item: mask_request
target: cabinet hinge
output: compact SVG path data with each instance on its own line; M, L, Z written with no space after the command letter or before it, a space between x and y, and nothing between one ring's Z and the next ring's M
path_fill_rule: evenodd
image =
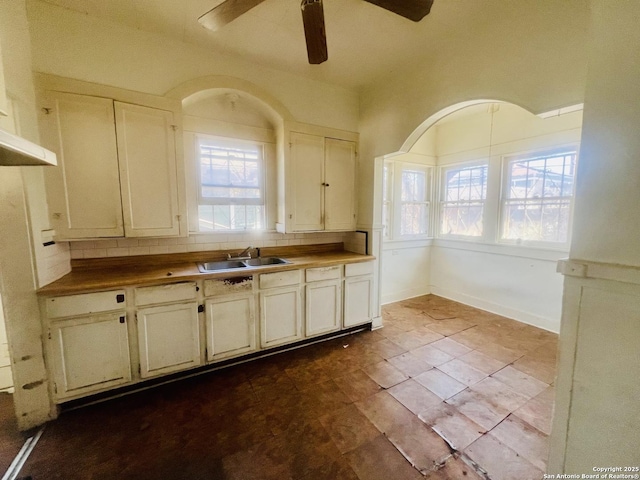
M178 130L178 126L176 125L172 125L169 127L171 127L173 131L177 131Z
M209 348L205 347L205 359L208 359L208 349Z
M48 334L48 339L51 340L52 338L51 332L49 329Z
M57 386L57 385L54 381L53 387L55 395L56 394L58 393Z
M42 110L45 115L49 115L51 113L52 109L53 108L47 107L42 107Z
M203 313L205 310L205 306L203 305L198 305L198 310L197 308L198 313Z
M289 218L292 219L292 214L291 215L290 213Z
M141 366L139 363L138 368L138 374L141 374Z

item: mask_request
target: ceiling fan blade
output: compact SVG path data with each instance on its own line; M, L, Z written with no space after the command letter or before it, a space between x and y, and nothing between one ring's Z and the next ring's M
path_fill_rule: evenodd
M320 64L327 60L328 56L323 8L322 0L302 0L301 5L305 36L307 46L308 60L310 64Z
M430 12L434 0L364 0L370 3L376 5L415 22L419 22L423 18Z
M226 25L256 6L263 2L265 0L226 0L221 3L209 11L198 18L198 22L206 28L210 30L215 31Z

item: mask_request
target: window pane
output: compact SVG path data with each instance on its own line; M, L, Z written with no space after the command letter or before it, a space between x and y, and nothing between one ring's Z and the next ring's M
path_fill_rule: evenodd
M445 204L442 205L441 214L442 218L441 233L449 235L471 236L474 237L482 236L483 228L483 210L484 204L480 203L458 204Z
M403 203L401 207L401 218L400 235L413 235L428 234L428 223L429 203Z
M508 187L505 191L503 214L503 239L546 242L567 243L569 234L569 223L574 185L574 180L577 157L575 150L524 159L511 160L508 164Z
M221 231L259 229L264 229L264 195L262 183L262 147L240 141L236 143L228 140L221 140L219 145L214 138L200 138L199 151L200 178L199 207L199 231Z
M401 200L404 202L408 201L413 202L425 200L426 192L426 174L424 171L402 170L402 181Z
M487 183L488 165L475 165L466 167L445 170L443 200L440 207L441 213L440 233L444 235L451 235L477 237L482 236L483 228L483 211L487 190Z

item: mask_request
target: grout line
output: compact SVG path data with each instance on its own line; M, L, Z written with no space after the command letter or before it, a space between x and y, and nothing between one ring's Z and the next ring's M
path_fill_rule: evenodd
M27 439L19 452L16 456L1 480L15 480L20 472L26 461L32 452L44 431L45 427L43 425L34 436Z

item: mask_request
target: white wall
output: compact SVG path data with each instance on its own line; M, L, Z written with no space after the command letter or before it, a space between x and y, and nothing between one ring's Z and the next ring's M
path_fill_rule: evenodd
M640 3L633 0L592 0L592 32L590 44L581 159L579 164L573 241L570 252L570 262L562 268L566 274L556 403L549 466L549 472L590 473L596 467L640 465L640 384L637 380L640 376L640 244L640 189L637 182L640 177L640 138L637 127L640 123L640 64L636 55L640 47L640 30L636 27L640 14Z

